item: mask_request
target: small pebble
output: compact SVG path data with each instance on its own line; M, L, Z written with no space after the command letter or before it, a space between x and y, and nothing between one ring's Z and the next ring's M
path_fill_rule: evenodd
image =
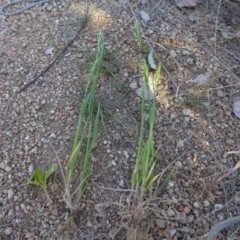
M12 228L8 227L4 230L4 234L7 235L11 235L12 231Z
M182 53L184 55L190 55L190 52L186 50L183 50Z
M8 192L8 199L12 198L12 197L14 193L12 189L9 189Z
M123 140L122 139L121 135L119 133L115 133L113 136L114 140L119 141Z
M169 181L168 184L169 189L170 188L174 187L175 183L174 185L174 181Z
M184 146L184 141L183 140L179 140L177 143L177 148L185 147Z
M47 7L47 11L51 12L53 8L53 7L54 6L50 5L48 6Z
M217 216L219 220L220 221L224 220L224 216L220 214L217 215Z
M128 77L128 73L126 72L124 72L123 76L126 77Z
M175 235L176 231L176 229L171 229L170 232L170 236L171 238Z
M214 193L218 196L222 196L223 194L223 192L221 191L217 191Z
M175 211L173 209L169 208L167 214L167 216L171 217L175 216Z
M111 163L113 166L116 166L116 162L112 160Z
M233 199L233 201L236 205L240 206L240 193L236 193L236 194Z
M5 169L6 173L7 172L11 171L11 167L7 166Z
M92 227L92 223L89 221L87 221L87 227Z
M191 65L195 64L194 63L194 59L192 58L188 58L186 62Z
M192 111L189 109L183 109L182 111L183 115L188 116L192 115Z
M208 200L204 200L204 202L203 203L205 207L208 207L210 204Z
M191 209L187 206L184 207L184 211L187 215L188 214L191 212Z
M217 96L220 97L224 97L224 92L219 90L217 92Z
M188 223L192 223L194 220L194 216L192 215L191 214L188 218Z
M0 164L0 169L5 169L6 165L2 162Z
M194 202L193 205L195 208L199 208L200 206L199 202Z
M33 171L33 165L31 165L33 164L29 165L28 169L29 173L32 173Z
M215 212L216 211L224 207L223 206L222 204L215 204L214 207Z
M177 160L176 165L178 168L182 168L183 166L182 162L178 161Z
M139 85L135 82L133 82L128 86L132 89L136 89L138 86Z
M164 229L166 226L166 221L162 219L155 219L155 222L157 226L161 229Z
M12 209L10 209L8 213L8 217L10 217L14 216L14 210Z
M122 178L119 183L119 186L122 187L124 186L124 180Z
M197 227L196 232L198 236L200 236L204 235L204 231L203 227L199 227L201 226Z
M226 142L227 144L232 145L236 142L232 139L227 139Z

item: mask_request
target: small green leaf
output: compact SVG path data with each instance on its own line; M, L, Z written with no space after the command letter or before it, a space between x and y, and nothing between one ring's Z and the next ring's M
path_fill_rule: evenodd
M26 183L27 185L31 185L29 184L39 186L39 182L35 180L32 180L28 179Z
M32 179L27 179L29 180L25 183L29 185L30 184L39 186L44 187L45 187L46 183L45 185L45 176L44 172L40 169L36 169L33 174L33 175Z
M39 184L44 183L45 177L45 176L44 172L40 169L37 169L34 171L33 178L35 181L41 183Z
M45 176L45 180L46 180L57 170L58 166L58 164L57 163L53 163L53 165L52 163L46 175Z

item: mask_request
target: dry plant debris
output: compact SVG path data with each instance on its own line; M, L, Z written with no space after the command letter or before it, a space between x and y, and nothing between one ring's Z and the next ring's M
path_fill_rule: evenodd
M136 232L141 233L142 239L205 239L213 226L223 220L239 216L240 206L239 154L239 104L237 100L240 96L240 52L239 44L240 2L236 0L185 1L193 6L177 6L176 1L160 0L141 1L111 0L88 1L93 13L85 28L60 60L33 85L21 93L17 93L21 86L31 80L51 63L53 59L77 33L84 13L85 1L70 0L52 1L39 5L19 15L7 17L0 15L0 130L0 239L113 239L130 239ZM92 56L97 52L97 36L100 31L104 33L106 54L97 87L96 100L101 106L103 114L99 129L99 139L91 158L93 165L92 178L80 204L79 211L73 214L67 208L62 198L64 191L62 176L58 170L48 181L48 192L52 202L48 201L42 190L24 184L32 175L35 169L39 168L46 172L51 164L58 161L65 167L70 154L78 117L78 113L92 62ZM121 216L122 206L127 207L131 176L135 164L141 117L140 112L140 98L135 92L142 78L143 62L147 60L152 48L154 63L163 67L158 89L154 141L156 149L160 149L157 155L156 169L164 179L171 168L176 168L163 191L158 198L162 200L155 203L159 212L151 211L133 230ZM237 225L222 230L217 239L240 239L240 231ZM135 39L134 24L138 19L142 33L142 48L140 49ZM97 204L102 204L100 210L96 211ZM123 223L127 227L117 231Z

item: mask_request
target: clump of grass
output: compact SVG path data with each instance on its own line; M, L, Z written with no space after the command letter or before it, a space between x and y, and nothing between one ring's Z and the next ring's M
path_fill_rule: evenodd
M71 212L73 212L79 208L80 200L85 192L85 191L88 186L91 175L93 163L90 161L90 157L95 146L98 138L98 130L100 114L100 106L98 105L97 113L94 116L95 97L96 87L99 76L102 63L103 54L104 50L104 42L103 35L101 32L98 37L98 51L96 55L96 58L91 68L87 83L85 90L85 95L80 109L77 128L75 136L73 145L72 152L68 161L66 170L65 183L65 190L64 199ZM74 182L73 175L80 166L80 173L78 177L78 185L76 189L71 189Z
M173 173L174 168L166 174L165 178L161 179L165 171L159 173L156 168L158 149L155 148L154 139L154 127L155 123L157 86L160 79L161 71L161 66L158 66L154 73L150 72L147 63L144 61L143 68L143 74L146 85L146 88L142 87L140 115L141 113L141 122L137 155L134 169L131 178L131 189L121 190L130 192L126 200L127 206L121 202L111 202L107 204L117 205L120 209L118 213L121 218L121 223L119 227L115 232L112 237L114 239L118 232L123 228L127 229L126 238L130 240L143 239L147 239L147 235L142 232L139 224L142 220L147 218L152 212L159 213L159 203L169 202L168 200L164 201L158 197L163 191ZM135 38L140 50L142 50L143 46L140 24L136 21L134 26L135 30ZM96 207L101 215L100 207L107 203L99 203ZM150 98L150 90L153 97ZM147 128L147 137L145 134Z
M155 149L154 140L154 130L156 107L156 91L159 78L160 80L161 69L160 65L155 72L153 87L155 96L153 100L146 100L144 91L142 91L141 110L141 124L139 136L138 149L135 165L131 179L131 189L125 190L130 192L126 200L127 206L122 203L111 203L120 207L119 214L121 218L121 224L115 233L115 237L122 228L127 229L127 239L132 240L142 239L142 236L147 233L143 233L138 225L142 220L147 218L152 212L161 212L158 210L159 202L164 202L158 197L162 192L172 175L174 169L171 170L161 182L161 177L163 173L158 173L155 167L158 160L156 160L159 149ZM149 83L149 73L147 65L144 65L144 73L143 73L146 83ZM98 204L97 207L98 211L103 204ZM145 137L146 127L148 130L148 135ZM146 123L146 115L148 115L148 119ZM147 90L151 91L150 86ZM148 239L146 235L144 239Z
M149 46L142 41L142 35L140 23L137 21L136 20L134 24L134 28L135 32L134 33L135 39L139 48L139 50L145 53L149 52Z
M122 80L121 76L119 75L118 70L116 66L117 65L116 61L120 50L119 46L118 48L109 50L105 49L103 57L103 61L101 67L100 72L103 73L106 78L110 78L115 80L114 81L110 81L111 86L118 89L120 91L124 92L124 93L129 91L128 87L127 86ZM83 52L86 59L86 62L80 64L76 63L80 70L86 70L90 71L92 64L95 60L96 52L89 48L80 51Z
M201 110L205 110L207 109L205 105L203 103L203 99L201 98L192 98L194 99L187 98L186 103L186 105L192 108Z
M153 130L155 121L156 103L156 98L154 97L153 101L148 101L149 104L148 119L149 134L146 142L144 142L145 123L146 109L145 94L142 90L141 113L141 124L139 141L138 148L138 152L135 167L132 176L131 183L131 187L137 191L140 189L141 194L144 195L148 189L152 189L153 184L158 177L158 174L154 174L154 168L156 163L155 159L157 152L155 149L154 145ZM145 63L144 68L144 74L145 80L148 86L149 71ZM159 76L161 68L159 67L156 75ZM153 89L156 89L157 82L151 83L154 84ZM154 93L156 94L156 90Z
M159 200L158 195L160 195L167 184L173 173L174 169L170 171L161 183L160 179L163 173L158 173L155 167L157 162L156 157L159 149L155 149L154 142L154 129L156 110L156 103L157 85L160 78L161 70L160 65L155 72L155 81L151 83L153 88L155 98L152 101L148 100L148 112L146 106L146 102L143 90L142 94L141 107L141 123L137 157L131 180L131 187L132 191L128 198L131 203L127 211L122 213L123 219L127 216L131 215L132 226L127 230L131 232L131 239L139 239L139 225L140 221L147 217L151 212L158 212L158 204L155 202ZM148 68L144 65L144 75L146 83L149 84L149 73ZM144 134L146 126L148 130L148 134L146 142L144 141L145 137ZM148 116L148 121L146 125L146 113Z

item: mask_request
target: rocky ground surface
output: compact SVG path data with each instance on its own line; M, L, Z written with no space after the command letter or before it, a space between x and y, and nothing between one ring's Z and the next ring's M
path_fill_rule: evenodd
M206 239L211 228L220 221L240 214L240 178L238 169L224 179L223 174L239 164L240 151L239 128L240 120L233 108L233 104L240 95L240 3L236 0L218 0L201 1L195 6L182 6L196 1L144 0L140 1L116 0L88 1L93 14L87 25L61 59L34 84L21 93L16 93L22 86L47 67L74 36L81 25L86 3L78 0L53 0L48 3L38 5L18 15L7 17L0 14L0 197L0 239L87 239L130 239L131 228L118 228L122 224L120 204L127 206L126 200L129 193L131 174L135 163L140 124L140 97L136 94L142 74L141 62L148 57L150 46L154 51L155 62L162 65L162 74L157 97L156 122L154 128L155 145L160 149L156 166L158 171L166 174L175 166L174 172L166 187L159 197L159 211L151 213L139 223L137 239ZM92 158L94 164L92 180L81 202L79 211L72 215L62 198L65 190L62 176L59 170L49 179L48 188L51 201L48 201L42 189L25 184L37 167L46 171L53 162L59 162L65 167L70 154L82 99L92 57L97 49L97 36L101 30L104 34L106 55L103 64L105 68L110 69L114 76L103 72L99 79L96 99L101 105L105 122L100 127L100 137ZM140 51L134 37L134 22L138 19L141 25L146 48ZM240 239L240 227L235 225L221 232L217 239ZM12 11L23 6L13 6ZM4 0L0 0L0 5L6 4Z

